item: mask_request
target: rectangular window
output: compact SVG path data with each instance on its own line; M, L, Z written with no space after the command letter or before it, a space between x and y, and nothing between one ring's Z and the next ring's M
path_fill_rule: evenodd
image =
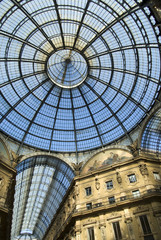
M137 181L136 176L135 174L130 174L132 175L128 175L129 181L131 183L133 183Z
M113 196L108 198L110 204L116 203L115 202L115 197Z
M153 172L153 173L155 180L161 180L160 176L158 172Z
M134 190L136 191L132 191L133 197L135 198L140 197L140 191L138 190Z
M88 210L91 209L92 209L92 203L88 203L87 202L86 207Z
M87 229L88 231L88 240L95 240L94 232L94 228L92 227L91 227Z
M86 189L85 187L86 196L88 196L92 194L91 187L87 187Z
M113 184L112 180L108 181L107 180L106 185L108 190L112 189L113 188Z
M148 219L146 215L143 215L139 217L140 219L141 224L144 235L144 240L154 240L153 235L151 231L150 225L149 224Z
M115 236L115 240L121 240L122 238L121 230L120 227L119 222L114 222L113 225L114 232Z

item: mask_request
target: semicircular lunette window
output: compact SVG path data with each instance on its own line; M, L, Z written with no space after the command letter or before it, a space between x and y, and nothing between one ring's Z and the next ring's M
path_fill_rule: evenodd
M149 151L154 153L161 154L161 109L159 109L151 118L147 124L142 135L141 143L141 147L143 151Z
M22 239L34 239L32 240L42 239L54 216L74 177L74 174L71 168L65 163L59 159L53 157L47 156L36 156L27 159L17 165L17 172L15 192L11 235L11 240Z
M113 142L126 135L130 141L129 132L141 122L151 108L160 88L160 54L159 45L161 41L160 33L154 18L149 9L140 7L139 1L129 0L122 1L116 0L107 1L85 0L80 1L74 0L70 1L60 0L36 0L30 1L2 0L0 14L0 76L0 126L2 131L13 138L21 142L20 147L25 144L41 149L60 152L79 152L101 147Z

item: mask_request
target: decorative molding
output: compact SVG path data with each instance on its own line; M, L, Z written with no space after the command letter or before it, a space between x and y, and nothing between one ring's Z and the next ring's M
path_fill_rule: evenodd
M75 164L76 163L71 163L72 166L74 170L76 176L78 176L80 173L83 163L84 162L82 162Z
M138 156L139 154L138 143L138 139L136 139L132 144L127 146L131 152L134 157Z
M141 173L143 176L148 175L149 175L148 170L146 164L141 164L140 166L139 164L139 169Z

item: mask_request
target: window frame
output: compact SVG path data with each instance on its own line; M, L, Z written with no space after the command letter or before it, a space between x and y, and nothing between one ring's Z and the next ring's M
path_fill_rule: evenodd
M137 198L141 196L140 191L138 188L137 190L133 190L132 192L133 196L133 198ZM136 193L138 194L135 194Z
M153 173L154 179L158 181L159 180L161 180L161 178L159 172L155 171L153 171Z
M88 229L87 227L88 240L95 240L94 227L89 227Z
M122 240L122 235L119 221L117 221L115 222L112 223L115 239L116 240Z
M107 181L106 182L106 186L107 190L109 190L113 189L113 181L111 180ZM108 185L109 183L109 187Z
M92 203L90 202L88 203L86 203L86 209L88 210L92 209Z
M136 183L137 181L136 174L134 172L133 174L129 174L128 177L130 183Z
M153 234L151 230L151 226L150 226L148 218L146 214L141 215L139 217L140 223L142 230L142 231L144 235L144 240L154 240Z
M109 204L114 204L116 202L115 197L116 196L110 196L112 197L108 197Z
M92 195L92 188L90 186L85 188L85 192L86 196L88 196Z

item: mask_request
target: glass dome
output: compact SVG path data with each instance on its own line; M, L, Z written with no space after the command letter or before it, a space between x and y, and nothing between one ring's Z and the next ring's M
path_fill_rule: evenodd
M148 8L141 8L139 1L129 0L99 0L80 0L47 0L22 0L2 0L0 14L0 89L0 127L3 132L21 143L20 147L24 144L49 151L66 152L75 152L84 151L104 146L117 140L121 137L126 136L130 139L129 132L137 126L151 109L160 89L160 54L159 45L161 41L159 28L155 24L155 19Z

